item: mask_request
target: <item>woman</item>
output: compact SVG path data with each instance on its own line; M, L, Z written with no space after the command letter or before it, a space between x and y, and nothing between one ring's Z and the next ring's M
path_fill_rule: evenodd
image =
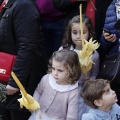
M15 62L12 70L17 76L25 88L28 93L32 95L37 85L41 78L45 73L46 67L46 59L44 54L43 43L42 39L40 36L40 29L39 14L35 6L31 1L25 0L5 0L6 5L2 8L0 20L0 51L7 53L16 55L16 60ZM11 118L8 117L9 120L27 120L30 114L27 110L23 109L20 109L19 104L16 99L21 98L19 89L12 77L10 77L8 81L8 83L3 83L7 85L6 86L7 100L5 104L6 109L10 112ZM0 106L0 113L2 116L2 111L3 113L4 111L2 106ZM5 113L5 116L9 115L7 114Z

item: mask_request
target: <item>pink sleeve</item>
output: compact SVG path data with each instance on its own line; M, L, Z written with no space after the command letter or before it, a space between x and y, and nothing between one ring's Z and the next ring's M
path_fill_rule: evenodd
M66 120L78 120L78 111L79 105L78 107L79 103L79 97L80 95L78 87L77 89L75 89L71 91L70 90L68 101L68 107Z
M33 96L38 103L43 92L44 86L45 88L46 80L46 75L44 76L43 77L37 87L35 91L34 90L34 95Z
M94 65L93 63L90 76L90 79L95 80L99 72L99 61L100 63L99 58L99 54L96 50L95 53L94 53L92 58L93 58Z

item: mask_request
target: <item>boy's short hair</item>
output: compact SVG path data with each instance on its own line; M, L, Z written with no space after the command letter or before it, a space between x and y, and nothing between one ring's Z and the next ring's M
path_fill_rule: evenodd
M84 85L81 91L81 95L83 98L85 103L91 107L93 108L97 108L99 107L95 105L94 102L96 100L97 100L101 99L104 92L105 92L104 89L108 84L109 84L111 83L107 80L101 79L98 79L94 80L88 80Z

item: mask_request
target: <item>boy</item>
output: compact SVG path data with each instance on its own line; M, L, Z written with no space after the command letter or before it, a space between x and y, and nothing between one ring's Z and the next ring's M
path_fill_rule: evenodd
M86 104L90 106L91 107L92 107L88 113L84 114L83 113L82 120L119 120L120 118L120 106L117 106L119 105L115 103L118 101L117 98L115 91L113 91L110 87L110 82L106 80L100 79L95 80L97 81L90 80L86 82L82 90L81 91L81 95L83 98Z

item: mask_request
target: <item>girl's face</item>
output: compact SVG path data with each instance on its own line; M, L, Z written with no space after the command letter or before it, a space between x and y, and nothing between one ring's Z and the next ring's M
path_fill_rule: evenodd
M73 42L76 46L75 45L75 49L81 50L82 48L82 42L81 35L80 24L78 23L73 23L71 29L71 37ZM89 31L87 26L83 23L82 26L83 24L83 36L85 40L88 40L89 36Z
M104 89L105 91L103 95L101 100L103 108L107 108L111 106L118 101L115 91L114 91L111 89L109 83Z
M52 64L52 74L54 78L55 78L57 83L60 85L64 85L68 84L67 81L68 71L64 65L63 62L59 62L53 59Z

